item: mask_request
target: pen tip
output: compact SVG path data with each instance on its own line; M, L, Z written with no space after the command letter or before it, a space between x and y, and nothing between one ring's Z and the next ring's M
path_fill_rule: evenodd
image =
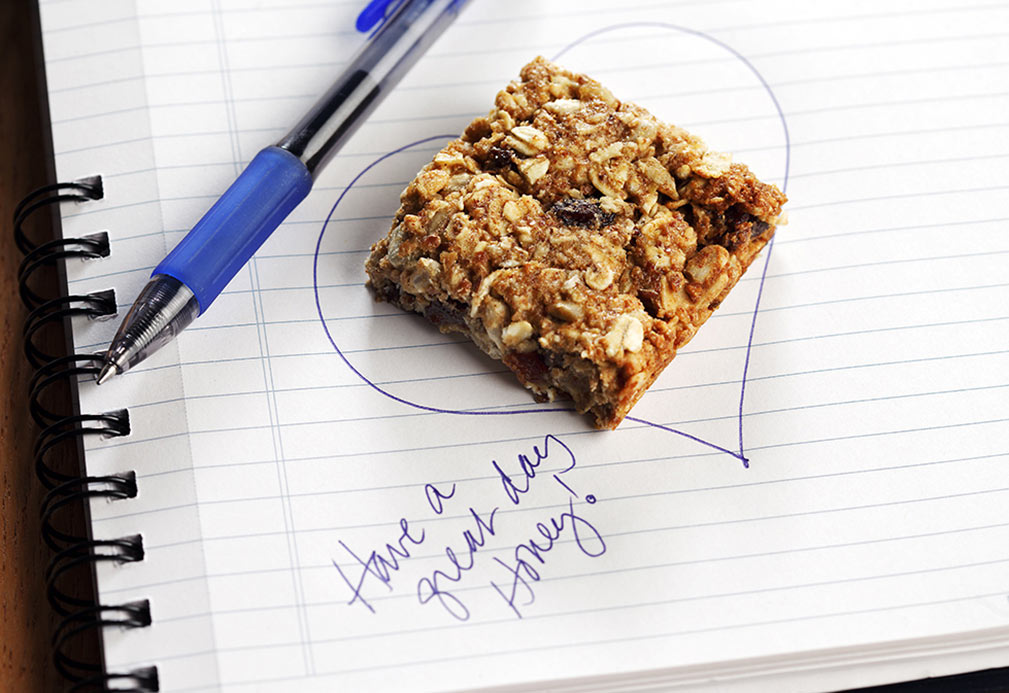
M118 369L114 363L110 361L105 363L97 375L96 380L97 385L102 385L114 375L118 374Z

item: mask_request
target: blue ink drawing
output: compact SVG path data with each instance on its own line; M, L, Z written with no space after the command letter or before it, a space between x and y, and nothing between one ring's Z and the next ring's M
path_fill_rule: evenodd
M469 416L510 416L548 412L571 411L571 407L541 408L523 408L500 411L454 409L428 405L396 395L373 381L347 357L331 331L323 311L319 288L319 268L320 250L334 214L349 193L364 176L382 162L421 145L455 139L456 134L443 134L424 138L403 145L375 159L355 176L333 204L319 233L314 253L312 278L317 314L329 342L347 367L370 388L390 399L416 409L439 414ZM790 137L784 113L772 89L764 77L748 59L729 45L705 33L689 28L661 22L635 22L607 26L584 35L569 44L551 58L556 61L574 48L604 34L625 29L656 28L700 38L725 51L742 64L757 79L771 101L778 117L784 135L784 172L782 188L787 193L790 163ZM737 419L738 435L738 448L733 450L658 422L630 415L624 419L681 436L740 460L746 468L750 465L745 453L743 427L745 393L755 329L765 281L774 243L773 237L766 247L750 323L739 394Z

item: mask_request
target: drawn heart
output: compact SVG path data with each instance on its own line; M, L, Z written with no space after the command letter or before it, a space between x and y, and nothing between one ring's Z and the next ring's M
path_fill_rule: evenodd
M398 191L453 134L429 136L401 146L374 159L353 178L334 203L319 233L313 263L313 283L318 316L329 342L356 378L385 397L418 410L458 416L509 416L571 410L562 403L535 405L502 364L489 359L469 342L442 334L425 320L385 304L374 304L361 286L364 281L363 263L371 243L385 234L398 205ZM787 188L791 146L784 114L770 86L750 61L724 42L694 29L650 21L606 26L577 38L551 58L572 69L598 78L620 97L640 104L664 121L673 122L713 142L715 149L746 153L746 162L761 177ZM743 438L744 402L754 333L767 269L773 247L773 240L726 301L624 420L682 436L741 460L748 467ZM737 446L720 445L709 439L730 434L697 436L663 421L683 391L706 383L734 387L731 415L721 401L721 416L709 417L735 429ZM646 65L611 65L615 49L633 44L635 56L656 55L659 61ZM349 320L361 329L343 329ZM727 117L710 118L712 110Z

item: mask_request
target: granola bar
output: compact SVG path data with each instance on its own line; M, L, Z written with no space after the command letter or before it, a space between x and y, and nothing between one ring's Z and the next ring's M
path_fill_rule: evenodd
M616 427L640 397L722 301L775 231L786 195L682 129L662 123L637 105L620 101L598 82L536 57L498 96L490 115L473 120L461 137L441 149L401 194L401 205L387 236L374 245L365 269L377 298L422 314L443 331L465 333L486 353L506 364L539 400L571 398L579 411L592 414L596 427Z

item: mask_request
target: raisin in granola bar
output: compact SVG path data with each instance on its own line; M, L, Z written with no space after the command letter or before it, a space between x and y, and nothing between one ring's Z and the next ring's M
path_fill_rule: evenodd
M678 127L664 124L634 104L619 101L598 82L538 58L522 69L520 79L498 94L489 116L475 119L460 138L446 145L406 188L389 235L374 245L365 269L378 298L422 314L444 331L465 333L487 354L504 362L539 399L572 398L579 411L591 413L598 427L616 427L674 356L719 305L774 232L786 196L774 186L759 182L750 171Z

